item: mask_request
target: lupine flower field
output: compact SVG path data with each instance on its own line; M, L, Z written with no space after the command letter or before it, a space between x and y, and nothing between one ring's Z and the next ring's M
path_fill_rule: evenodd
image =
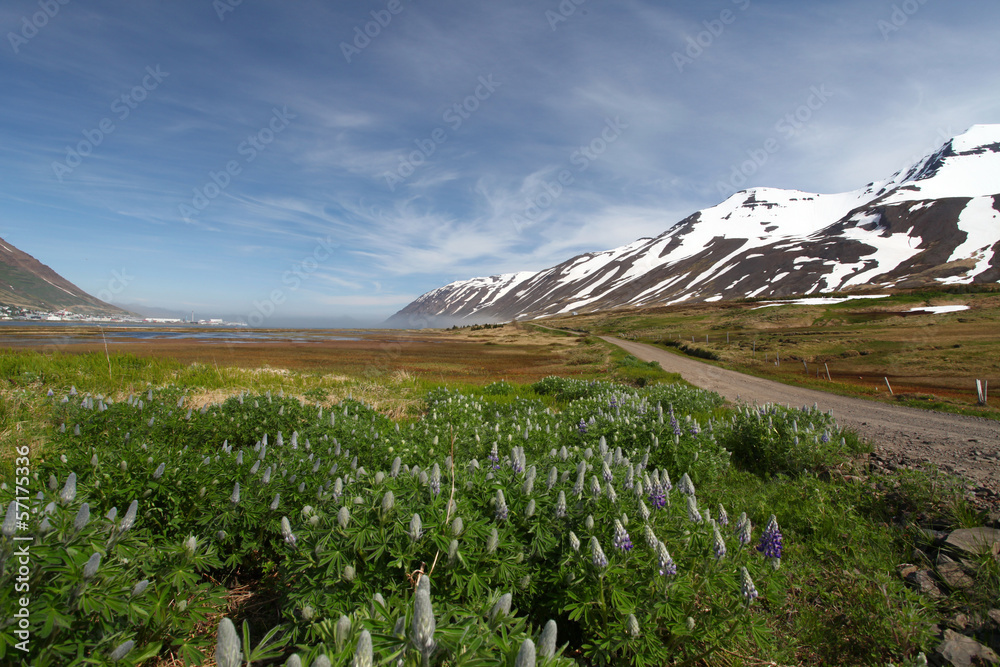
M679 385L635 387L551 377L531 386L543 400L519 398L513 386L499 381L471 395L440 387L430 392L419 420L396 423L354 399L325 407L279 394L241 394L197 410L187 405L185 390L168 387L119 401L71 392L50 395L54 439L62 455L36 464L37 491L27 532L32 534L32 666L155 664L169 657L190 664L372 665L652 665L701 663L729 647L733 637L764 637L769 631L759 607L785 592L782 526L788 517L708 491L731 466L777 459L792 472L801 472L850 447L830 416L812 409L760 406L723 410L718 395ZM261 630L226 616L224 581L256 579L274 595L274 628ZM3 524L3 590L13 588L14 509ZM16 601L0 597L0 618L13 619ZM0 644L4 664L22 659L10 644Z

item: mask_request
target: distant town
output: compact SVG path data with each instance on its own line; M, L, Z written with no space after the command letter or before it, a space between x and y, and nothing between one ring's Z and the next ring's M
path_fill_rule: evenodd
M232 322L217 318L195 320L193 312L190 318L146 317L141 317L132 315L88 314L75 313L68 310L46 311L31 309L9 304L0 304L0 321L12 320L42 322L114 323L123 324L168 324L230 327L237 326L248 326L243 322Z

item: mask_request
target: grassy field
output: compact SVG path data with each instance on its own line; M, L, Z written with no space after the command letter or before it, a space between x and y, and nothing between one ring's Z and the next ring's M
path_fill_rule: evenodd
M123 664L181 665L181 656L211 655L222 615L246 625L254 646L271 627L280 627L279 665L292 650L314 657L323 649L340 664L349 659L362 627L371 630L382 659L398 645L390 622L413 598L404 572L375 570L350 549L317 559L324 534L343 536L362 554L388 526L409 570L437 563L434 591L440 649L460 650L471 627L482 655L511 664L523 638L536 638L547 617L558 620L563 656L577 664L848 665L910 664L937 644L930 627L963 613L971 617L997 604L1000 564L988 557L976 566L977 586L935 601L917 594L897 576L896 567L927 547L922 526L941 530L982 524L959 483L931 472L870 473L864 469L865 444L827 424L823 414L780 410L766 416L724 408L721 401L685 389L676 377L589 336L554 335L527 325L496 329L432 332L333 344L204 345L148 342L63 346L62 351L10 350L0 353L0 479L11 479L15 448L27 446L40 480L78 470L80 497L63 511L78 573L88 555L71 529L86 499L95 518L138 497L141 517L126 548L150 555L119 564L108 550L101 570L127 588L146 575L163 603L134 602L137 630L102 620L109 638L93 648L95 665L129 635L138 647ZM582 498L570 508L570 526L582 536L600 534L611 563L606 579L622 584L599 609L590 606L605 584L565 546L565 524L552 523L555 490L572 487L572 478L545 492L545 471L554 463L572 476L604 437L636 462L650 443L671 443L650 449L650 461L675 480L690 471L704 512L718 519L717 505L752 518L755 541L771 513L777 517L785 542L779 570L725 532L731 555L716 561L709 524L691 525L681 495L653 521L682 570L670 599L683 600L683 612L641 594L656 560L645 544L638 501L625 485L623 466L612 467L620 500ZM252 440L296 430L318 442L328 434L361 459L337 458L346 476L356 462L376 476L350 482L341 503L296 484L308 480L312 461L274 444L267 460L292 469L261 488ZM467 523L463 560L445 559L451 531L433 518L445 502L429 500L416 477L387 475L393 455L426 471L450 452L471 477L459 486L459 508ZM519 442L540 471L534 497L506 466L493 481L467 465L470 456L488 465L486 452L496 440L503 462ZM81 614L62 635L44 640L54 656L92 635L97 619ZM490 555L487 536L495 520L496 489L505 490L513 523L500 534L502 558ZM290 553L267 506L278 489L302 550ZM424 552L406 537L412 511L420 510L428 531L445 531ZM739 605L734 566L749 565L761 596L751 605ZM486 614L504 591L513 591L514 611L500 631ZM626 523L637 548L631 555L612 548L610 527L616 517ZM536 555L547 536L562 536L564 552L555 561ZM399 518L386 524L382 492L395 489ZM56 577L36 594L57 600L69 584ZM625 320L601 326L638 335L645 320ZM376 580L386 597L385 617L370 613ZM230 498L233 479L244 480L245 515ZM251 459L237 466L235 450L218 457L222 437ZM553 607L562 588L586 603ZM350 641L333 629L340 613L349 615ZM214 538L221 520L229 533L248 531L245 540ZM551 375L618 382L612 385L542 379ZM641 635L628 631L628 612L641 618ZM351 505L351 527L340 522L339 504ZM174 461L161 481L152 468L163 460ZM549 453L563 443L570 445L569 462ZM103 544L96 519L84 532ZM145 614L162 624L151 640ZM529 497L544 525L532 527ZM365 576L339 574L349 561ZM198 541L197 560L186 545L193 533ZM184 567L197 575L176 581Z
M601 334L618 335L651 343L672 342L685 345L688 354L710 358L729 368L789 383L838 393L1000 419L1000 295L993 293L963 294L916 292L875 299L858 299L830 305L808 305L749 303L681 304L669 307L548 319L546 325ZM966 305L969 310L938 314L920 314L910 309L943 305ZM975 379L985 380L993 390L986 407L977 405ZM894 391L891 397L885 379Z

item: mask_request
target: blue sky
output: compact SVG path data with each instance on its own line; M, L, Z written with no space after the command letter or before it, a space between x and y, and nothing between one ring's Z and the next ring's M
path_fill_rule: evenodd
M240 317L264 326L330 322L345 315L365 324L383 320L417 296L453 280L550 266L581 252L601 250L660 233L695 210L716 204L734 190L759 185L823 192L851 190L891 174L974 123L1000 123L1000 52L996 44L1000 6L991 2L924 0L809 3L755 0L676 2L573 0L309 2L9 0L0 7L0 235L85 289L115 302Z

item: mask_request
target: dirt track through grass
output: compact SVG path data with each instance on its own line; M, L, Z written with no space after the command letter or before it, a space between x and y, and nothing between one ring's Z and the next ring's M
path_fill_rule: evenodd
M874 444L877 455L883 458L910 464L931 463L943 470L961 475L978 487L983 487L1000 494L1000 423L991 420L891 405L796 387L720 368L645 344L609 337L601 337L645 361L658 361L664 370L677 373L694 385L716 392L732 402L788 404L792 407L817 404L822 411L831 410L840 425L851 428Z

